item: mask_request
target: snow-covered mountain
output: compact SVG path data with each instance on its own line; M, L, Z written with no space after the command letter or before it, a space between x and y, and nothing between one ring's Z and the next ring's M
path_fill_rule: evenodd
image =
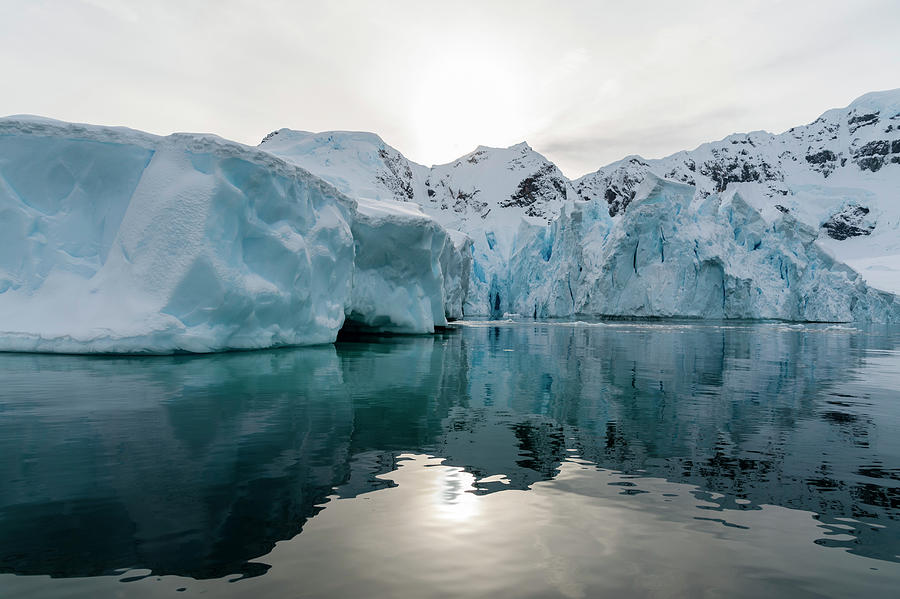
M307 170L326 180L342 192L351 196L377 200L414 201L424 195L424 182L427 176L427 168L408 160L397 150L389 146L378 136L372 133L337 131L318 133L282 129L268 134L259 147Z
M447 228L465 233L473 242L473 265L464 313L485 315L502 311L501 306L509 276L508 267L522 231L545 227L556 218L567 199L576 197L571 183L555 165L524 143L505 148L480 147L453 162L429 168L411 161L374 134L342 131L312 133L282 129L267 135L258 148L272 153L323 178L351 197L390 201L417 202L425 212Z
M868 93L844 108L829 110L813 122L774 136L763 131L731 135L720 141L701 145L697 149L650 161L634 155L604 167L573 182L579 197L585 200L606 199L612 217L624 212L649 172L696 187L698 198L712 194L729 195L737 192L769 222L778 217L778 212L792 214L800 221L818 230L819 244L838 259L857 269L872 286L900 294L900 90Z
M761 131L736 135L658 160L631 156L570 182L553 164L524 143L507 148L481 147L451 163L428 168L412 162L374 135L340 132L315 134L281 130L268 136L260 146L325 178L352 196L413 201L445 226L467 233L475 243L472 281L465 314L498 314L521 311L522 281L532 280L534 273L521 271L524 256L542 255L552 262L553 230L561 213L584 214L585 202L608 210L610 230L636 224L623 218L649 175L691 186L695 204L714 196L729 207L737 194L769 227L788 213L830 260L846 263L862 274L864 280L875 288L900 294L900 140L900 90L866 94L846 108L830 110L810 124L776 135ZM547 309L546 316L560 316L589 307L570 304ZM695 310L677 311L673 314L695 314ZM594 305L592 309L611 309Z
M470 153L450 163L429 168L411 161L373 133L338 131L315 133L282 129L266 136L258 147L308 170L326 180L348 195L378 200L414 201L446 223L460 225L473 221L492 221L491 213L501 213L505 222L524 216L534 222L549 222L559 215L560 208L573 189L570 182L555 165L523 142L505 149L480 146Z

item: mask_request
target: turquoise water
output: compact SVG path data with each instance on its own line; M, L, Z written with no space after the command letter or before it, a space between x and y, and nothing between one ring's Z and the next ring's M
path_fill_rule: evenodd
M766 323L634 322L595 323L471 322L434 337L363 339L322 347L199 356L127 358L0 354L0 597L209 596L300 597L609 596L896 596L900 572L900 329Z

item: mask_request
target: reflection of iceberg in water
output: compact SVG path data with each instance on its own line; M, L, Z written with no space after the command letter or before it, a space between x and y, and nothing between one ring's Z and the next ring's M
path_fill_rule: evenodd
M29 355L0 355L5 387L6 416L0 423L4 445L0 489L0 520L3 570L24 573L45 573L57 576L92 575L123 567L142 566L157 572L179 572L201 577L259 571L259 565L244 565L248 558L268 552L277 540L292 537L345 473L353 415L350 400L341 383L340 363L332 346L291 351L229 354L199 358L108 359ZM28 385L18 400L10 391ZM36 391L28 377L41 378Z
M434 495L454 518L466 519L476 494L529 487L555 476L571 454L604 468L691 484L708 493L710 518L730 519L716 510L756 510L764 503L815 512L827 526L849 526L851 538L825 541L871 557L895 560L900 548L897 520L899 438L879 433L882 422L897 422L882 387L865 388L866 364L874 350L894 351L896 337L819 328L789 329L779 325L685 326L618 323L603 327L525 326L474 327L431 338L389 338L376 343L350 342L328 347L208 356L138 359L1 354L0 478L0 571L79 577L135 567L198 578L262 573L268 566L248 561L269 552L277 541L294 537L331 497L349 498L395 484L390 476L404 451L443 457L450 473Z

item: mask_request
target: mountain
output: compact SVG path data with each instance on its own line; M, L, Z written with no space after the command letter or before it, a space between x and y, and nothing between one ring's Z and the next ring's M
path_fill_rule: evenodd
M579 197L585 200L605 199L612 217L626 210L648 172L696 187L697 197L738 193L770 222L780 212L789 212L800 221L818 230L819 243L826 251L860 271L872 286L900 294L900 111L900 90L867 93L843 109L829 110L813 122L778 135L761 132L738 134L660 159L647 160L635 155L604 167L573 182Z
M554 164L524 143L505 148L478 147L472 152L450 163L429 168L410 161L375 134L339 131L314 133L281 129L268 135L258 147L305 169L329 182L351 197L389 201L416 202L424 212L449 229L463 232L472 240L473 264L465 306L465 314L488 314L502 310L495 297L506 285L508 266L517 245L520 228L544 227L558 217L563 204L569 199L576 197L571 183Z
M813 122L776 135L762 131L738 134L657 160L632 155L570 182L553 163L523 143L507 148L480 148L450 163L429 168L416 164L372 134L334 132L315 134L281 130L268 136L260 146L324 178L349 195L413 201L445 226L468 234L474 242L474 262L466 314L495 314L518 311L515 288L531 274L516 270L514 263L522 263L522 253L551 254L550 230L562 214L583 213L583 202L608 210L610 230L622 227L625 216L649 177L690 185L692 202L698 205L712 196L731 206L736 195L770 227L787 213L829 260L848 264L876 289L900 294L900 90L869 93L842 109L830 110ZM565 315L580 308L571 303L567 310L559 306L544 315Z
M450 163L429 168L409 160L374 133L335 131L319 133L281 129L268 134L258 147L307 170L324 179L348 195L378 200L415 201L427 211L448 224L490 219L491 212L501 213L508 222L523 216L548 222L559 215L559 208L573 190L570 182L555 165L523 142L505 149L480 146L470 153Z

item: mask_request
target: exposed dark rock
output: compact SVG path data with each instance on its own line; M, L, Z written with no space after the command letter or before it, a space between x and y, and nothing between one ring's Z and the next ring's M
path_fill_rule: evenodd
M848 122L850 133L854 133L858 129L865 126L871 125L878 122L879 112L857 115L849 117Z
M487 207L487 203L476 200L475 197L480 191L479 189L475 189L469 192L458 190L454 193L452 189L450 189L451 197L455 198L454 209L457 212L463 212L468 205L477 211L480 211Z
M274 137L279 134L278 130L274 131L273 131L268 134L262 139L261 143L265 143L266 142Z
M806 156L806 161L812 164L823 164L827 162L831 162L835 161L837 157L832 151L828 150L823 150L816 153Z
M400 200L409 201L414 201L413 176L412 171L409 165L404 159L402 155L396 152L388 152L385 148L379 149L379 154L386 166L389 172L381 172L377 174L376 179L394 192L395 197Z
M776 203L775 208L781 212L787 214L790 210L784 206Z
M671 170L665 174L665 178L673 180L679 181L688 185L695 186L695 179L686 173L682 172L680 168L676 167Z
M870 170L871 172L875 172L879 170L883 165L883 158L880 156L869 156L867 157L860 158L857 162L861 170Z
M602 198L607 202L610 216L615 216L624 211L634 198L638 187L643 181L649 169L649 164L637 158L633 157L618 165L614 170L606 172L588 185L580 184L576 190L580 198L586 201ZM682 174L668 173L666 177L676 179L682 179Z
M476 164L481 161L482 157L487 153L483 150L480 150L475 152L469 157L467 161L471 164Z
M854 237L871 234L875 227L874 224L864 222L870 211L867 207L852 205L831 216L822 226L826 231L829 237L838 240L844 240L850 237Z
M636 190L626 191L620 191L613 187L607 190L607 197L611 190L613 199L609 204L609 208L608 209L610 216L615 216L619 213L624 211L634 198L636 194Z
M855 155L859 156L887 155L890 151L890 142L883 140L876 140L863 145Z
M825 149L817 152L806 155L805 158L813 169L822 173L824 177L828 177L833 172L836 167L835 162L837 159L837 155L830 150Z
M757 165L734 158L727 158L718 162L708 161L701 166L700 173L712 179L716 185L716 192L723 192L729 183L758 182L778 179L771 168L766 162L761 162Z
M547 201L560 197L565 198L566 192L566 185L564 180L553 165L548 163L535 173L521 181L516 191L507 199L500 202L499 207L527 207L526 215L540 217L545 216L544 208Z

